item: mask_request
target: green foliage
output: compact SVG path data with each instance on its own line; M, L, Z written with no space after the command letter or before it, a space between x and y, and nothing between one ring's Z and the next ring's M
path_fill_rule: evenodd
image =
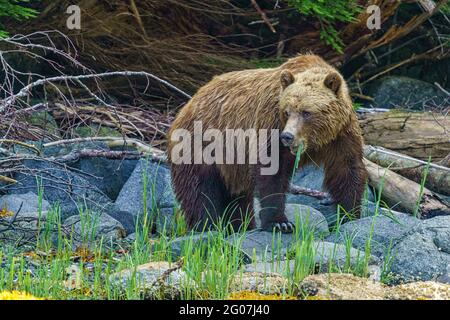
M29 3L31 0L0 0L0 17L10 17L20 21L22 20L31 18L36 16L37 12L36 10L29 8L23 6L24 3ZM0 23L0 38L8 37L8 33L4 29Z
M450 4L446 4L442 6L440 10L442 13L448 15L446 14L450 14Z
M288 4L294 7L302 14L307 16L316 17L321 22L321 39L325 41L337 51L342 54L344 45L334 25L338 22L344 22L348 23L356 21L356 16L361 10L361 9L356 0L288 0Z

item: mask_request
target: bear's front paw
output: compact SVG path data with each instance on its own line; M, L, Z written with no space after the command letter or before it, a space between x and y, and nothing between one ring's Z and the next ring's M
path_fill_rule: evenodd
M281 222L277 223L276 222L269 224L265 227L263 229L270 232L274 231L278 232L287 233L291 233L294 231L295 227L295 226L293 223L289 222Z

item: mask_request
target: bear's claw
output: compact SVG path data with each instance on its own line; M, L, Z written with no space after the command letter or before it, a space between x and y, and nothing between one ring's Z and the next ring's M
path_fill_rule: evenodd
M280 231L283 233L291 233L293 232L295 227L293 223L289 222L284 222L286 223L276 223L274 226L274 230L276 231Z

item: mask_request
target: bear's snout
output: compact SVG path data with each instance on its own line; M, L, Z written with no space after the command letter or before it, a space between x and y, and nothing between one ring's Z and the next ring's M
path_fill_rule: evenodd
M282 132L280 136L280 139L282 143L285 147L291 147L294 141L294 135L289 132Z

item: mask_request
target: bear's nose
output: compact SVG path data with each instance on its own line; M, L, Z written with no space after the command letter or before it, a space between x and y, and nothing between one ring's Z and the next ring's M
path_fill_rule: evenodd
M280 139L282 143L285 147L287 147L291 146L294 141L294 135L288 132L282 132L280 136Z

